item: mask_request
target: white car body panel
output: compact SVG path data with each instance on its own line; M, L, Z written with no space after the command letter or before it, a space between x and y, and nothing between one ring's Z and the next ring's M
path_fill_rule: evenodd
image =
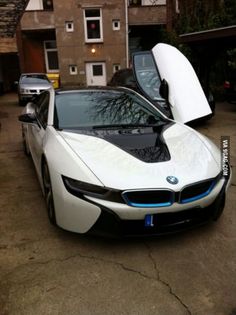
M165 79L168 83L169 87L169 101L174 119L179 122L186 123L206 116L212 113L209 105L197 76L192 66L186 57L176 48L167 44L159 43L152 50L153 56L161 77L161 79Z
M212 178L218 175L220 171L220 166L213 162L212 154L206 147L203 141L187 127L183 125L175 124L164 131L163 136L169 149L171 157L171 161L152 163L146 163L138 159L116 146L103 139L96 137L67 132L59 132L66 142L97 176L104 186L122 190L127 189L140 189L138 188L149 189L159 187L163 187L173 189L173 185L169 184L165 178L170 175L178 178L179 182L174 188L177 191L188 184L209 178Z
M170 206L150 207L139 207L131 206L127 203L120 203L95 197L84 193L84 198L77 197L67 190L63 181L62 176L86 183L121 191L142 190L155 190L162 189L177 192L181 191L185 186L214 178L221 173L221 159L219 149L207 138L183 124L170 121L164 130L162 136L170 154L170 159L163 162L157 162L147 163L101 137L78 130L57 130L53 125L55 92L50 90L50 99L47 125L44 129L36 123L28 124L24 130L27 134L27 140L43 192L44 190L42 175L42 159L46 160L50 175L57 224L67 230L80 233L87 233L98 220L104 207L115 213L122 220L143 220L146 215L169 212L177 212L195 207L203 208L213 203L224 186L225 180L222 176L209 194L199 199L186 203L173 202ZM175 185L168 183L167 176L174 176L179 180ZM33 107L29 102L24 111L26 113L33 113Z

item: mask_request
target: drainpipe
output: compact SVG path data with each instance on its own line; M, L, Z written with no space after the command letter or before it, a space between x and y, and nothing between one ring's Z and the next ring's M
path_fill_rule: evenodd
M125 34L126 40L125 38L126 44L126 67L129 68L129 31L128 14L128 0L125 0Z

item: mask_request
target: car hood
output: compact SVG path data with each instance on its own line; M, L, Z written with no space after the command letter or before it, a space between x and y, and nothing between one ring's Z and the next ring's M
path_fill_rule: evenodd
M49 83L35 84L34 83L30 84L26 83L28 84L20 84L20 88L22 89L37 90L45 90L50 88L53 86Z
M186 126L176 123L163 131L162 137L169 151L170 158L164 161L151 162L146 162L136 157L120 147L101 137L92 135L65 131L59 131L60 135L69 146L98 178L104 186L122 190L129 189L137 189L168 188L178 191L184 186L202 180L212 178L218 175L220 171L220 167L217 163L209 150L197 133ZM174 176L178 178L178 184L172 185L167 182L167 176Z

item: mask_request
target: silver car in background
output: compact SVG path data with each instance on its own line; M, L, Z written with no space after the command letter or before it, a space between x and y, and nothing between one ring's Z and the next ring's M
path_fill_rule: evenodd
M39 94L43 91L48 89L52 87L52 84L45 73L22 73L20 77L18 84L18 91L19 105L24 105L29 101L31 100L33 96Z

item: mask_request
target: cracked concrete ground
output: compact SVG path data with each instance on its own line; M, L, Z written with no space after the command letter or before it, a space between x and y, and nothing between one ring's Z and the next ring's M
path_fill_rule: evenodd
M31 159L24 156L21 140L21 130L16 118L23 108L17 106L16 95L0 96L0 120L1 124L0 139L0 309L0 315L40 315L44 314L63 315L180 315L188 314L197 315L236 315L236 237L235 176L228 194L227 203L222 217L219 222L179 234L161 238L126 240L115 240L76 235L51 226L48 222L44 202ZM217 105L215 118L197 128L204 134L208 135L216 144L220 145L220 136L231 135L231 163L235 169L236 155L235 133L236 111L235 105L223 103Z

